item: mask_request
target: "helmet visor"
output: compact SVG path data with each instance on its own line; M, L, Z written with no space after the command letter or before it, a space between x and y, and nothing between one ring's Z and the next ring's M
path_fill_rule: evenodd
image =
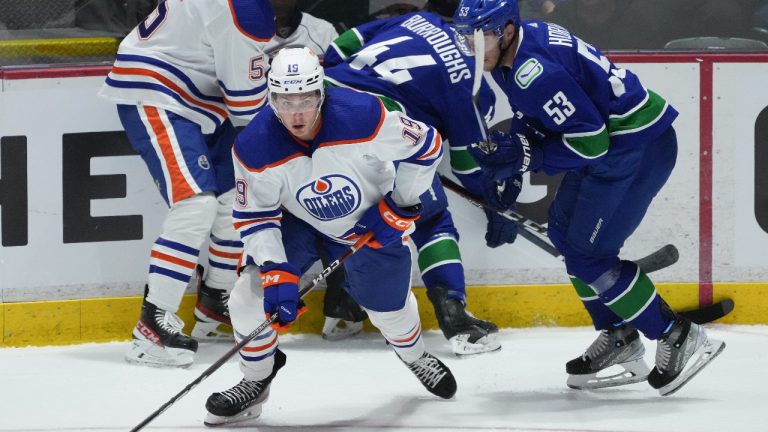
M274 109L280 113L285 114L293 114L313 111L319 108L322 101L322 97L320 91L314 91L306 93L289 93L285 94L279 93L270 93L270 102Z
M478 49L484 50L488 47L496 46L499 42L503 35L503 32L491 31L483 32L483 37L481 40L484 46L480 47L476 46L474 35L465 35L455 32L457 45L467 55L474 56Z

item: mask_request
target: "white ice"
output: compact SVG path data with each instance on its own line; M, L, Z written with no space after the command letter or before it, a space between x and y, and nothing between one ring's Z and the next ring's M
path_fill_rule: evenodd
M768 331L766 326L710 326L709 337L726 341L726 350L674 396L661 397L646 383L595 391L576 391L565 387L564 362L580 354L597 335L591 328L544 328L503 330L500 335L502 351L461 360L452 356L442 335L434 331L424 334L428 350L445 361L456 376L459 390L454 399L446 401L430 395L376 334L369 333L347 342L327 342L314 335L288 336L280 340L289 360L273 384L270 398L254 431L506 431L723 432L766 431ZM202 344L194 365L187 370L150 368L125 364L122 357L128 346L127 342L60 347L0 349L0 431L110 431L131 429L196 378L231 346L227 344ZM203 430L204 402L210 393L232 387L242 377L233 359L143 429L155 431ZM646 340L646 359L652 366L655 343Z

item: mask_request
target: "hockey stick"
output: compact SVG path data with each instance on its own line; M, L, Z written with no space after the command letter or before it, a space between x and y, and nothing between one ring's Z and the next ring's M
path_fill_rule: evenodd
M547 228L528 218L512 210L503 211L495 208L486 203L482 198L466 190L461 185L442 175L438 175L444 187L464 198L477 207L494 211L514 222L521 228L519 232L522 236L554 257L562 261L564 257L547 239ZM668 244L647 256L634 261L646 274L668 267L677 262L680 254L674 245Z
M203 372L202 374L131 430L131 432L136 432L142 429L153 420L164 412L185 395L212 374L269 326L277 320L279 314L273 314L246 337L227 352ZM319 282L325 279L339 267L343 262L360 249L373 237L373 233L369 232L359 238L355 244L351 246L338 258L321 271L311 282L300 290L298 294L300 299L317 286Z
M733 310L735 305L733 299L725 299L725 300L709 305L703 306L696 309L676 312L680 315L688 319L697 324L704 324L714 321L727 315Z

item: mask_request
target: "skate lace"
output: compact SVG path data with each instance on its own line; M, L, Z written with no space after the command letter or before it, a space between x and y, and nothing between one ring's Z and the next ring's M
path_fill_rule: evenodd
M593 360L597 358L605 351L609 344L611 338L609 330L602 330L600 334L596 340L588 347L583 357L593 359Z
M224 397L232 404L241 404L255 399L260 394L264 387L264 383L261 381L252 381L244 379L242 381L230 389L220 393Z
M413 363L408 365L409 369L411 369L420 381L428 385L430 388L435 386L446 374L436 358L429 356L423 356Z
M155 321L160 328L172 334L176 334L180 333L183 328L184 324L178 316L171 312L160 309L156 309L154 317Z
M672 348L668 340L659 340L657 345L656 362L656 366L661 372L667 369L670 363L672 355Z

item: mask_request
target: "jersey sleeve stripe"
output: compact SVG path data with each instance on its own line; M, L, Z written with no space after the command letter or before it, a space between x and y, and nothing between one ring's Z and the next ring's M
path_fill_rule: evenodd
M282 215L282 211L278 207L278 209L268 211L250 212L246 212L235 210L233 210L233 217L238 219L255 218L264 218L277 217Z
M606 127L604 125L596 131L584 133L567 133L562 135L562 141L565 146L581 157L587 159L595 159L607 153L609 147L610 141Z
M376 100L378 101L380 109L380 118L376 127L372 134L366 137L356 139L333 141L320 143L317 147L326 147L330 146L352 144L369 142L374 140L380 131L384 122L385 118L386 111L384 106L381 100L377 98Z
M245 220L240 222L234 222L233 225L236 230L240 230L244 227L249 226L255 224L263 223L271 221L279 222L282 218L281 216L279 217L266 218Z
M626 134L640 131L649 127L656 123L663 115L667 111L668 103L661 97L649 89L648 96L639 107L635 107L623 116L611 115L609 119L609 127L611 136Z
M440 134L433 129L429 132L431 133L433 132L434 138L428 149L426 153L416 159L423 160L432 159L442 153L442 140Z
M119 67L129 67L131 66L121 64L124 62L141 63L167 71L183 82L190 91L193 94L198 98L204 100L217 103L222 103L223 99L219 96L207 95L198 89L192 80L182 71L174 66L159 59L145 56L130 54L117 54L115 65Z
M280 229L280 225L275 223L268 222L263 224L257 225L243 231L239 231L241 238L246 239L244 238L248 236L260 231L267 229L275 228L276 229Z
M346 59L346 58L360 50L364 42L363 37L356 28L353 28L343 33L331 43L331 47L337 52L342 59Z

